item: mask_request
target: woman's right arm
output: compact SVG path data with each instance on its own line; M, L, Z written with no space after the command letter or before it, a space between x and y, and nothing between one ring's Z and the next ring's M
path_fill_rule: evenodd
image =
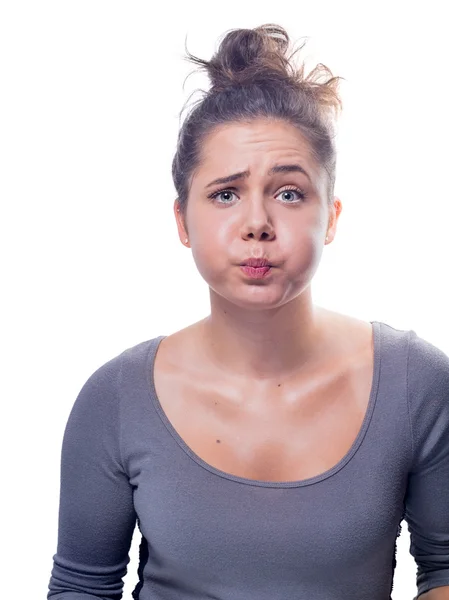
M133 491L122 464L120 444L120 409L118 389L121 360L120 356L106 363L93 373L82 388L72 408L65 430L62 445L58 537L57 552L53 557L53 563L47 599L56 600L121 600L123 591L123 581L129 561L129 551L136 522L133 500Z

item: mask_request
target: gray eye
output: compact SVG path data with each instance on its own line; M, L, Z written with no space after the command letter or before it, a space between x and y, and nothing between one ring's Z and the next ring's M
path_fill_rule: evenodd
M295 199L295 192L291 190L281 192L282 196L283 194L283 199L288 202L289 202Z
M277 195L281 197L281 200L288 204L298 203L300 201L304 200L305 194L298 190L294 189L287 189L282 191Z
M233 192L228 191L224 191L219 193L219 196L222 201L223 199L226 204L228 201L232 201L233 193Z

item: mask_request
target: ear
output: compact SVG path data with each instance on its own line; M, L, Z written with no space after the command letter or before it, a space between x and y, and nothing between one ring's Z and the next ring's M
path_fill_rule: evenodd
M341 200L336 196L334 196L334 200L333 205L330 209L329 221L327 233L329 239L327 243L330 243L335 238L337 226L338 219L342 211L343 206Z
M179 198L176 198L174 204L173 208L176 220L179 238L183 245L187 245L186 238L188 238L188 234L179 202Z

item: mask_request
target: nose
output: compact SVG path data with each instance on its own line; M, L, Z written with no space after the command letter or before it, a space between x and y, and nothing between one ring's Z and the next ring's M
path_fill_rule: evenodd
M259 201L250 202L247 210L243 218L243 222L241 230L242 238L248 240L262 240L267 241L273 239L275 235L274 228L263 201L259 200Z

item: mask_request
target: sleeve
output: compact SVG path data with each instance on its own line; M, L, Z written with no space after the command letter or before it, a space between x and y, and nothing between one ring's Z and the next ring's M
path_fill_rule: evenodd
M411 331L410 338L407 379L407 391L414 458L412 467L409 472L404 515L410 535L410 553L414 557L417 567L417 584L418 596L436 587L449 586L449 357L443 352Z
M79 393L70 413L63 436L61 460L58 535L57 552L53 557L53 563L47 599L56 600L121 600L123 592L123 581L129 561L129 551L136 522L132 488L123 467L120 452L120 412L118 386L121 360L119 356L100 367L86 382Z

